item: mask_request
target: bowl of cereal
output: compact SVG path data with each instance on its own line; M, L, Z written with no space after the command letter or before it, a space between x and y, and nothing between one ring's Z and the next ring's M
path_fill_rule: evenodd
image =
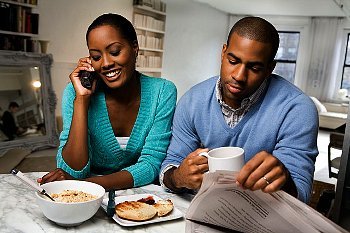
M92 182L73 180L65 180L61 181L50 182L42 185L41 186L49 195L55 199L55 202L40 193L36 192L37 202L43 213L47 218L61 226L76 226L89 219L96 213L100 206L106 190L101 186Z

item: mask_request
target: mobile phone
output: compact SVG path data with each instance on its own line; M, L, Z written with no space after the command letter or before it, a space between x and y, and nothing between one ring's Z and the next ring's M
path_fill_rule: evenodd
M90 90L92 89L93 79L94 81L94 74L95 73L84 70L81 70L79 74L79 76L82 86Z

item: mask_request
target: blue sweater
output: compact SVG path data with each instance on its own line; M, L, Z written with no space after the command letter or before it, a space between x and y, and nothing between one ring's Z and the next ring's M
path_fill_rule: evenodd
M88 136L89 160L87 164L83 169L78 171L71 168L66 164L62 156L62 150L68 138L73 112L73 102L75 98L75 91L72 84L68 84L64 91L62 103L63 126L63 130L60 136L60 144L57 156L57 167L61 168L76 178L84 178L88 177L92 174L108 174L122 170L130 172L134 180L134 186L141 186L152 182L158 177L161 163L165 157L171 134L171 125L176 103L177 93L175 85L171 82L160 78L152 78L142 75L140 76L141 85L141 100L138 115L125 150L121 149L114 135L110 120L108 114L104 92L98 89L91 98L88 113Z
M176 108L174 117L172 138L167 152L167 156L162 165L163 169L172 164L178 166L187 155L202 145L206 148L211 149L224 146L238 146L244 148L246 162L259 152L264 150L274 155L285 165L296 185L299 199L305 202L309 200L313 181L314 165L318 152L317 148L318 116L316 108L311 99L296 87L284 79L276 75L272 75L269 79L266 92L261 97L251 108L242 119L234 128L230 128L226 123L215 94L215 83L219 77L214 77L194 86L181 98Z

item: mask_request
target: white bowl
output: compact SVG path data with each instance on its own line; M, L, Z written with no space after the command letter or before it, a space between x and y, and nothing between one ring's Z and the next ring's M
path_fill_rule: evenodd
M96 213L100 206L103 199L105 193L105 189L101 186L97 184L89 182L84 181L72 180L64 180L62 181L56 181L44 184L41 187L45 189L48 194L59 193L65 190L75 190L80 191L91 194L97 196L97 199L85 202L73 203L54 202L42 195L36 192L37 202L41 209L44 215L49 219L62 226L76 226L89 219Z

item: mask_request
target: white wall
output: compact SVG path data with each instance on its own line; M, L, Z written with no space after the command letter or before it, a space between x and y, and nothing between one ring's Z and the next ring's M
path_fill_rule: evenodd
M117 13L122 15L132 21L132 0L105 0L101 1L87 0L58 0L41 0L38 7L40 18L40 38L49 40L48 53L53 53L55 62L76 62L80 57L88 55L88 53L85 41L85 35L87 28L95 18L104 13Z
M206 5L184 0L166 0L167 6L166 30L163 66L163 71L162 76L167 79L172 80L178 88L179 97L191 86L211 76L219 74L220 54L223 42L226 40L228 24L228 16L225 14ZM39 27L40 39L50 40L47 52L53 55L54 62L51 70L53 87L58 99L56 111L56 115L61 115L61 98L63 89L69 81L69 75L75 67L77 62L80 57L88 55L85 40L85 35L88 25L98 16L103 13L113 12L121 14L132 21L132 0L105 0L101 1L85 0L43 0L39 2L38 11L40 14L40 23Z
M166 0L167 8L166 29L163 65L163 71L162 76L167 79L172 80L178 88L178 99L192 86L212 76L219 74L220 66L220 57L223 44L225 43L228 32L228 15L212 8L207 5L185 0Z

